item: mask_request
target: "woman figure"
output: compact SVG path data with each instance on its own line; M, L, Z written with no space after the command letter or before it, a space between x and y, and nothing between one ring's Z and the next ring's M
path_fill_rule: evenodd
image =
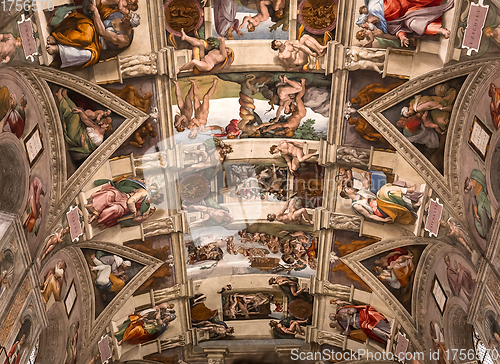
M111 227L117 225L120 219L127 214L131 214L133 223L140 223L150 217L157 209L149 207L151 203L159 204L163 199L163 195L157 192L152 194L145 184L140 181L129 179L124 179L116 183L112 181L104 179L93 181L96 186L103 186L100 190L93 193L85 206L92 215L89 222L91 223L95 221L106 227Z
M59 112L63 126L65 140L70 146L69 151L81 153L85 155L91 154L103 142L105 133L112 131L112 119L108 116L100 120L100 124L94 124L83 110L77 108L73 101L68 97L66 89L61 88L56 94L57 99L59 103Z
M45 276L45 277L41 293L44 300L47 303L51 295L53 294L56 301L61 301L61 292L62 286L65 280L65 271L67 266L64 260L59 260L54 268L49 270Z
M154 307L154 308L142 311L138 314L129 315L129 318L119 326L119 331L115 335L118 341L118 345L120 345L124 342L127 342L131 345L138 345L155 339L167 330L168 324L176 318L175 312L172 308L174 306L167 303L163 303Z
M399 256L397 259L391 261L387 268L383 269L379 266L375 266L374 270L378 275L377 277L383 282L387 282L390 286L396 289L403 288L407 286L409 278L414 269L413 259L413 255L410 251L408 254Z
M111 114L111 110L98 110L92 111L94 110L86 109L88 110L84 110L84 112L88 119L92 121L95 124L100 124L102 119L105 117L109 117Z
M415 193L415 186L404 188L390 184L386 184L380 189L376 195L366 189L356 190L349 184L341 190L340 197L351 199L353 208L362 215L375 221L391 223L396 222L403 224L413 224L415 221L413 210L418 206L410 200L409 195Z

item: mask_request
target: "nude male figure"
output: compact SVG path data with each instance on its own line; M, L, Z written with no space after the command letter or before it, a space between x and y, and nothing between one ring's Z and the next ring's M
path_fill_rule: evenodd
M220 224L223 225L231 223L233 219L232 215L224 209L218 209L206 206L200 205L189 205L188 207L184 207L185 209L190 210L197 211L202 213L202 217L199 219L189 224L191 227L202 224L210 219L211 219Z
M281 81L281 85L277 89L277 94L279 98L279 105L278 109L276 113L276 120L278 120L280 116L283 111L287 114L291 113L290 107L293 102L292 95L295 95L304 90L304 85L300 82L288 79L286 75L282 75L284 76L280 76Z
M197 85L195 81L191 80L193 91L194 117L188 125L188 129L193 129L197 127L206 126L209 113L209 102L210 98L214 95L216 87L219 81L217 77L215 77L212 85L205 95L204 95L201 104L199 97L199 90Z
M284 42L277 40L273 40L271 43L271 48L276 51L278 51L278 57L286 70L297 70L309 63L309 56L315 57L322 56L326 52L327 46L323 46L311 36L304 34L300 40L288 40Z
M303 118L306 116L307 112L304 103L302 99L305 93L305 79L301 79L301 90L297 94L295 100L295 104L291 103L288 110L292 113L285 122L276 122L272 125L265 129L265 132L279 128L284 128L289 129L293 131L297 130ZM280 112L279 108L277 112Z
M211 71L216 65L226 60L227 57L231 56L231 50L225 46L225 39L221 37L216 38L220 41L219 49L211 49L206 55L206 44L203 40L192 37L186 35L183 29L181 29L181 40L184 40L191 44L194 47L198 47L200 54L200 60L194 59L184 65L176 70L176 74L182 71L187 70L191 70L196 67L199 71L207 72Z
M184 100L182 98L181 90L178 81L173 81L175 87L175 91L177 102L178 107L180 111L180 114L176 114L174 120L174 124L175 128L179 131L183 131L187 127L191 120L193 112L193 104L194 82L192 82L191 86Z
M307 292L309 288L305 287L298 290L298 286L297 282L286 277L278 276L276 277L272 277L268 280L269 285L288 286L289 286L291 294L296 297L297 296L303 292Z
M313 222L311 217L305 208L297 209L295 205L295 200L293 195L285 204L281 210L276 214L267 214L267 220L271 222L274 221L278 221L287 224L293 224L302 225L300 224L312 225Z
M318 152L308 154L304 155L303 148L304 143L299 143L291 141L282 140L276 145L271 146L270 150L270 154L274 154L279 152L283 158L284 158L291 173L296 174L300 166L300 163L305 161L319 154Z
M217 339L222 338L229 334L233 334L234 332L234 328L232 327L227 327L223 325L215 323L208 321L203 321L195 324L198 328L199 330L208 331L214 336L213 339Z

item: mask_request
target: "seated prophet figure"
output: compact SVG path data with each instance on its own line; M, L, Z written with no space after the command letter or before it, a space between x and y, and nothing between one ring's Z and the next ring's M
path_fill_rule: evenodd
M106 179L101 179L93 182L97 186L102 186L100 190L93 193L85 206L91 215L89 223L93 223L94 221L106 227L111 227L121 223L127 223L122 217L130 217L133 223L138 224L150 217L157 209L150 206L151 203L160 204L163 200L163 195L156 191L152 191L141 181L129 179L124 179L116 183Z
M65 17L62 22L54 27L51 34L47 39L47 52L53 55L58 54L61 62L61 68L69 68L77 70L94 65L99 61L102 52L107 50L114 51L119 51L125 49L131 44L133 37L133 28L137 27L140 23L140 16L136 13L130 12L125 16L121 11L100 5L98 9L92 2L88 7L92 14L92 18L77 12L72 13Z
M472 272L460 263L456 261L451 262L450 256L447 254L444 259L445 264L447 268L447 277L450 288L452 292L453 296L459 296L461 291L463 291L468 300L471 300L476 284L476 280L472 278Z
M471 203L474 217L474 224L477 232L481 238L486 239L490 231L493 219L490 202L488 195L486 177L480 170L475 169L471 171L470 177L466 178L464 185L464 191L467 195L472 192L472 199Z
M368 29L370 23L374 25L385 33L396 36L400 39L401 46L409 46L409 37L419 37L425 35L441 35L448 39L450 35L450 31L442 26L442 17L443 13L453 8L454 4L454 0L448 0L444 2L441 0L408 0L404 1L390 0L365 0L365 5L367 6L368 14L364 23L360 24L360 26Z
M337 321L338 325L343 329L342 335L350 335L352 330L357 330L361 329L368 337L384 344L390 339L391 331L391 324L384 315L380 313L371 306L369 305L353 305L348 302L342 301L335 301L336 304L343 306L334 314L330 314L330 319ZM334 326L332 322L330 325Z
M114 335L118 341L118 345L121 345L126 342L131 345L138 345L156 339L167 329L170 322L176 319L175 311L172 304L163 303L150 309L142 311L138 314L129 315L128 319L120 325L119 324L118 330Z
M417 186L405 187L405 188L391 184L386 184L380 188L376 195L372 192L365 188L357 190L350 183L346 183L340 194L341 198L351 199L353 208L360 214L374 221L390 223L397 222L404 224L411 224L415 223L415 212L420 205L419 201L423 194L415 191Z

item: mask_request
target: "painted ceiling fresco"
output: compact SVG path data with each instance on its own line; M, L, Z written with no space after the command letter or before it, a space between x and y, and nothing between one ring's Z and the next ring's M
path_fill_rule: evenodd
M500 131L500 1L489 0L0 0L0 364L64 364L153 363L186 364L373 362L412 364L500 363Z

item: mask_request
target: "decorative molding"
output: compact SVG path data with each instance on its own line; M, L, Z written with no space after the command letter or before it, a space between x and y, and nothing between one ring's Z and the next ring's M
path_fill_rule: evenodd
M490 262L492 262L498 259L498 251L500 247L500 213L497 212L496 217L492 225L492 229L490 234L490 238L488 242L488 247L486 255L486 259Z
M441 254L444 249L451 248L451 246L443 242L436 243L436 239L426 238L429 244L422 254L414 274L413 290L412 295L412 301L411 305L415 322L415 326L423 339L425 331L424 322L426 314L428 299L432 299L430 297L431 277L429 277L429 273L436 262L436 257Z
M331 97L328 135L327 139L328 143L340 145L342 142L342 131L344 127L344 108L346 101L346 95L348 90L349 76L349 71L345 70L337 70L332 76L332 83L330 97ZM350 6L345 2L341 1L340 5ZM340 21L340 17L336 19Z

